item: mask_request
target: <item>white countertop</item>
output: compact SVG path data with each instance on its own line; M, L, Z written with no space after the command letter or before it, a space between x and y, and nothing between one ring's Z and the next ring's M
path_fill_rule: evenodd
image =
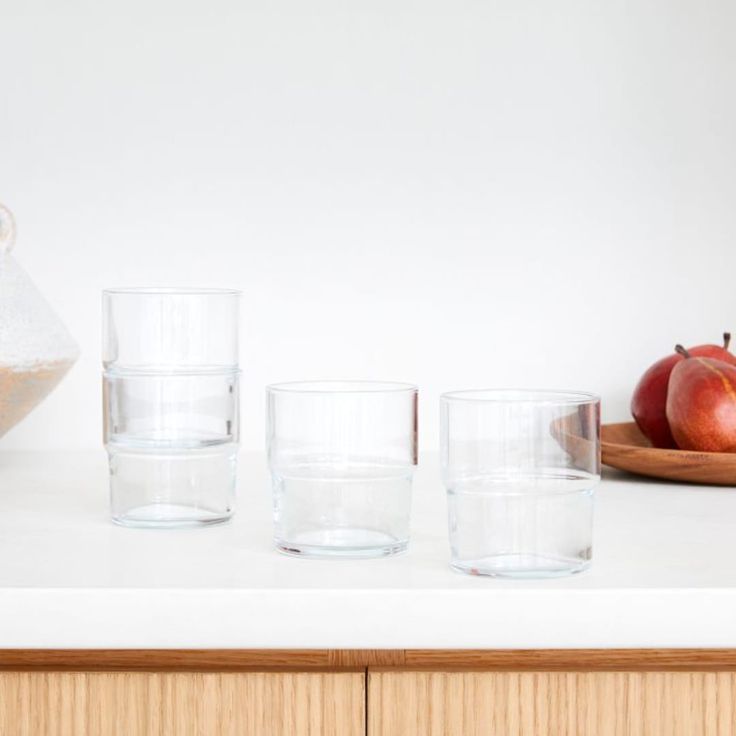
M294 559L272 550L269 492L263 455L245 453L241 458L238 510L231 524L203 529L167 531L120 528L108 520L106 456L102 450L88 453L0 453L0 648L439 648L736 647L736 490L651 482L608 471L597 493L593 564L591 570L573 577L541 581L504 581L460 575L449 569L444 495L434 455L423 458L415 481L413 535L409 552L400 557L362 561Z

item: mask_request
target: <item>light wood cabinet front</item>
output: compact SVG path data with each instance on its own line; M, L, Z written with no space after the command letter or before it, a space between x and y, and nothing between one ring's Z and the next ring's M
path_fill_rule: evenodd
M0 735L7 736L361 736L365 733L364 692L364 673L153 673L131 672L98 673L56 672L0 672Z
M406 650L0 650L0 736L689 736L736 736L736 650Z
M368 736L735 736L736 672L682 672L399 672L369 672L368 691Z

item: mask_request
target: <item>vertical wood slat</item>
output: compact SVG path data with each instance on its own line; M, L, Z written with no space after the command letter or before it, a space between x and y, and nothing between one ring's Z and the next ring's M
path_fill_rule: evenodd
M522 672L481 672L382 671L368 673L368 735L376 736L736 736L736 674L711 672Z
M6 736L206 736L364 736L365 676L361 673L162 673L0 672L0 734Z

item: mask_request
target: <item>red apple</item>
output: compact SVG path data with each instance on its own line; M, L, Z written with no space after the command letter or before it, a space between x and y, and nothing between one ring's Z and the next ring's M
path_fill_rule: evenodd
M696 357L690 352L678 345L676 349L683 358L672 370L669 382L666 413L673 437L680 449L713 452L736 452L736 368L734 364L710 358Z
M673 448L677 447L667 419L666 408L670 375L675 366L684 359L682 355L674 353L655 363L645 372L637 385L632 398L631 411L641 431L650 441L654 447L665 448ZM691 356L717 359L736 366L736 356L728 351L731 335L727 331L723 337L723 346L711 344L700 345L687 350Z

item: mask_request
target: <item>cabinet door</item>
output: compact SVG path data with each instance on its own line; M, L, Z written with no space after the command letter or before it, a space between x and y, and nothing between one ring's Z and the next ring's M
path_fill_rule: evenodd
M360 673L149 673L131 672L109 673L1 672L0 677L0 735L7 736L329 736L356 736L364 734L364 675Z
M369 677L368 736L736 736L736 673L678 672L519 673L507 672L370 672Z

